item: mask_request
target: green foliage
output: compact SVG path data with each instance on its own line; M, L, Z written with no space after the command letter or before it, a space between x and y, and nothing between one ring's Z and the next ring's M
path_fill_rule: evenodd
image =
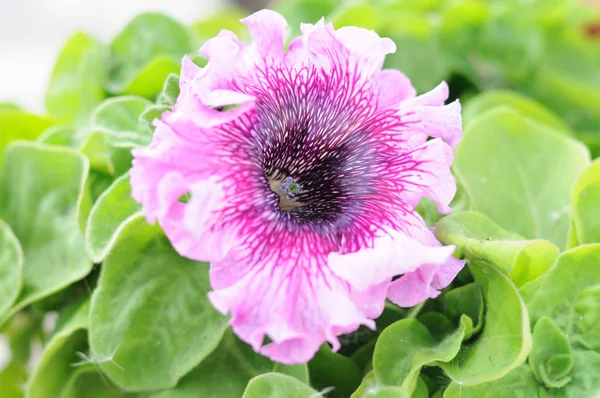
M469 265L476 282L481 288L485 297L486 309L485 323L480 337L472 343L467 343L450 362L439 364L445 373L455 382L461 385L472 385L500 378L525 361L531 348L532 340L526 308L516 288L511 282L507 276L491 265L480 261L471 261Z
M457 148L454 169L468 196L473 209L479 211L504 228L530 239L547 239L561 248L565 246L569 222L569 203L571 187L578 175L589 163L588 150L580 143L555 130L522 116L509 108L497 108L482 115L466 127L461 145Z
M86 230L86 246L89 254L92 260L97 263L102 262L114 245L119 234L127 224L135 219L141 210L141 206L131 198L131 188L129 182L129 175L126 174L115 180L111 186L107 188L97 200L90 213Z
M46 107L50 115L63 122L80 125L84 125L92 110L105 98L104 85L106 73L106 51L104 47L89 36L83 33L76 33L66 44L56 62L45 99Z
M536 379L547 387L552 388L564 387L571 379L568 375L571 370L573 363L570 346L567 338L556 324L548 317L543 317L538 320L533 331L533 342L532 349L529 359L529 364Z
M267 373L254 378L249 382L242 398L276 398L280 397L299 398L322 398L322 395L293 377L276 373Z
M310 375L311 384L316 388L322 390L333 386L333 390L326 395L329 397L348 397L358 386L362 377L362 373L356 363L351 359L339 354L333 353L329 345L324 344L308 364Z
M109 91L114 93L136 95L149 98L155 97L160 91L166 78L172 73L179 73L181 59L185 54L192 51L191 35L189 30L176 21L164 15L156 13L145 13L136 17L115 37L110 46L111 60L112 67L109 71L108 86Z
M109 356L113 360L99 364L103 371L118 385L132 391L160 389L172 387L187 373L216 347L227 326L227 320L214 309L208 301L207 294L210 289L206 264L197 263L179 256L171 247L159 228L150 225L140 216L125 225L103 263L102 272L92 299L90 318L90 344L92 356L101 358ZM152 281L139 290L140 281Z
M247 384L252 378L268 372L275 372L292 376L304 383L308 383L308 369L306 365L287 366L271 362L268 358L254 352L250 346L237 339L232 332L228 330L215 350L193 370L180 380L176 387L154 394L151 398L194 398L200 396L207 398L236 397L242 396Z
M9 226L4 221L0 220L0 319L8 311L18 296L21 289L22 279L23 253L19 242Z
M85 251L83 244L82 222L87 216L90 204L87 198L85 186L88 170L88 165L85 157L76 152L62 148L50 147L35 143L15 142L5 150L4 165L0 179L0 197L4 198L0 204L0 218L6 221L20 242L24 256L22 271L22 289L9 314L68 286L88 274L92 265ZM0 326L7 318L0 317Z
M73 370L73 364L79 362L77 352L85 352L87 348L87 336L89 305L89 299L83 302L77 303L63 313L52 338L48 343L41 359L31 377L28 387L27 395L32 398L60 397L63 387L68 381Z
M439 343L433 338L425 327L416 320L406 319L395 323L384 330L377 343L373 359L373 371L376 383L384 385L400 386L407 395L411 395L416 386L421 367L439 362L447 362L453 359L459 350L467 326L462 321L459 329Z
M581 244L600 242L600 214L597 210L600 202L600 160L596 160L580 174L571 191L571 202L572 210L571 214L574 232L576 236L577 241Z
M451 215L440 215L434 202L423 200L417 208L443 244L456 246L456 256L467 260L467 266L440 296L410 309L400 309L388 302L373 331L362 328L340 339L343 347L336 353L325 343L307 364L287 365L270 361L235 336L227 319L215 310L206 296L210 289L208 265L180 257L157 225L149 225L142 216L140 205L132 199L129 178L133 149L150 144L156 119L174 107L180 92L178 75L184 54L203 67L208 61L195 52L203 42L227 28L246 41L250 36L240 21L248 12L233 7L186 26L162 14L146 13L136 17L107 45L81 32L72 36L58 55L45 98L47 114L32 114L14 104L0 101L0 341L8 344L13 360L0 368L0 396L8 398L150 397L155 398L270 398L289 397L416 398L525 397L588 398L600 391L600 161L589 162L600 155L600 44L584 35L583 25L600 18L575 0L544 1L440 0L381 0L341 2L330 0L281 0L273 6L285 15L292 35L300 34L300 22L316 23L322 16L336 27L361 26L393 39L398 51L386 58L385 67L403 70L420 94L447 80L451 96L463 102L464 138L456 150L453 169L458 187ZM49 312L58 312L58 323L48 331ZM28 366L39 344L44 348L34 367Z

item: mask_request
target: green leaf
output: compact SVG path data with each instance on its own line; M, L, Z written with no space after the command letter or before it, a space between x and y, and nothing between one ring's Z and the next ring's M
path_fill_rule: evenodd
M22 283L23 253L17 238L12 231L9 225L0 219L0 319L8 311L18 296L21 289Z
M208 39L216 36L224 29L231 31L240 37L245 34L247 31L246 27L239 21L247 16L247 11L242 9L231 6L229 6L216 14L208 15L210 16L192 24L192 29L198 38L198 41L201 43Z
M412 396L407 395L401 387L386 386L377 384L373 372L369 372L364 378L358 389L352 394L351 398L408 398ZM414 394L413 397L420 398ZM418 386L415 391L417 393Z
M18 105L13 103L7 102L0 102L0 112L11 111L19 111L23 109Z
M547 397L558 398L569 398L592 397L596 395L600 389L600 354L594 351L573 351L573 367L569 375L572 380L562 388L547 389Z
M87 123L88 118L92 111L105 97L104 84L106 73L105 65L106 51L103 47L91 37L83 33L76 33L69 40L59 55L53 70L45 100L46 107L50 115L62 122L83 125Z
M122 93L142 96L148 98L154 98L161 90L165 79L172 73L178 73L182 57L192 50L190 32L182 25L168 16L156 13L144 13L137 16L115 37L110 47L113 66L109 74L109 91L116 93Z
M420 314L416 319L427 328L431 335L436 341L440 341L447 336L451 334L455 331L454 323L445 315L439 312L431 311ZM472 322L466 322L466 331L472 328Z
M23 386L25 385L28 375L26 365L20 361L16 360L12 360L7 366L0 370L0 386L2 386L2 398L21 398L24 396L23 391Z
M157 104L164 105L173 106L175 103L180 93L179 79L179 75L174 73L169 75L165 81L161 92L157 98Z
M45 348L43 354L32 375L26 391L29 398L48 398L59 397L73 370L73 365L81 360L77 355L77 352L84 352L87 348L87 334L89 307L89 299L82 302L77 303L62 314L53 336Z
M140 215L123 228L104 262L98 286L93 295L90 319L90 344L93 357L111 355L115 362L100 364L101 368L118 385L130 391L160 389L174 387L179 379L187 373L214 350L227 326L227 319L217 312L208 301L207 294L210 289L207 265L189 260L178 255L158 227L148 225Z
M309 370L306 364L291 365L287 365L280 363L275 363L273 370L276 373L287 374L285 375L291 376L306 384L309 384Z
M10 145L5 154L5 164L0 180L0 217L8 223L21 244L24 256L23 269L23 287L19 297L7 316L21 308L56 292L87 275L91 269L92 265L85 250L81 226L87 217L90 205L85 186L88 169L88 163L83 155L66 148L52 147L32 142L20 142ZM6 319L0 319L1 324Z
M273 371L294 376L304 383L308 383L308 371L306 365L287 366L280 364L275 364L265 357L257 353L247 344L237 339L229 328L217 348L194 369L180 380L176 387L154 394L151 398L216 398L241 397L250 379L261 374Z
M336 0L279 0L274 3L273 9L285 16L292 34L300 34L300 23L316 23L322 18L334 11L339 4Z
M150 143L153 134L146 124L140 121L140 116L146 109L146 107L151 105L151 102L141 97L127 96L113 97L105 101L97 108L92 116L91 124L91 128L96 131L106 134L108 144L119 147L129 147L144 146Z
M113 177L96 171L91 169L89 176L91 194L93 202L97 201L98 199L104 192L113 183L114 179Z
M460 212L451 214L440 221L436 227L436 235L443 243L456 245L458 249L467 259L487 262L492 264L508 275L518 288L530 289L532 285L536 286L543 280L543 276L554 264L559 254L559 249L550 242L543 240L522 240L516 235L505 231L482 214L474 212Z
M568 376L573 364L573 360L569 343L566 337L550 317L541 317L535 325L533 332L533 341L532 348L529 358L529 364L537 380L544 383L547 387L552 388L562 387L571 380Z
M467 102L462 112L463 122L465 126L487 111L502 106L507 106L520 113L521 115L560 131L570 134L570 129L557 115L543 105L524 95L512 91L504 90L484 91Z
M336 29L345 26L359 26L366 29L376 30L380 23L379 17L371 5L363 4L343 4L334 11L328 18L328 22L332 23Z
M110 147L107 143L106 133L97 131L95 131L88 135L86 140L80 145L79 149L89 160L91 169L104 174L113 175L114 173L114 167L111 162L111 158Z
M326 395L331 398L340 397L348 397L358 386L362 377L362 373L355 362L348 358L333 352L328 344L323 344L308 365L311 383L314 387L321 390L329 387L333 387L332 391Z
M563 387L545 389L537 382L529 366L523 365L515 369L502 378L491 382L470 386L465 386L454 382L449 385L444 394L444 398L494 398L498 397L515 398L541 397L548 398L579 398L595 396L600 388L600 354L593 351L573 351L573 368L570 374L572 381Z
M596 244L578 247L562 254L555 267L536 292L528 304L529 314L533 325L544 316L549 316L568 337L572 345L582 346L587 349L600 349L600 330L597 326L597 320L600 315L600 308L594 301L600 297L600 244Z
M120 94L140 96L151 99L156 97L160 92L166 78L171 75L179 72L181 63L168 56L159 56L153 60L147 65L141 69L137 75L127 85L120 89L116 89Z
M15 140L34 140L53 123L50 119L18 110L8 110L0 112L0 164L1 164L6 146L11 142Z
M43 131L36 141L49 145L61 146L75 148L79 147L83 138L81 133L82 132L71 126L65 125L60 125L56 126L53 126Z
M589 286L581 291L575 306L576 327L578 332L581 337L576 338L578 342L588 349L592 349L600 352L600 284Z
M600 202L600 158L594 162L581 173L574 186L571 193L572 219L576 238L579 244L595 243L600 242L600 213L597 206Z
M249 382L242 398L277 398L281 397L292 398L322 398L323 396L305 384L290 376L274 373L267 373L254 378Z
M14 314L1 329L3 336L7 338L13 360L26 364L31 360L32 346L34 342L42 337L43 320L42 315L38 312L31 311L27 312L22 311Z
M463 314L467 315L471 321L471 328L467 327L464 338L466 340L481 330L483 326L484 312L484 302L480 286L475 283L471 283L446 292L443 296L444 303L447 315L456 320Z
M151 127L155 119L161 119L162 114L167 111L171 110L171 106L161 105L154 105L156 106L151 106L145 109L145 111L140 115L139 119Z
M483 331L477 340L464 346L451 362L439 364L442 369L452 381L462 385L472 385L497 379L502 377L524 362L531 348L532 340L526 308L516 288L504 274L494 267L483 262L471 261L469 267L476 281L481 287L484 294L487 309Z
M64 386L59 398L78 398L82 397L105 398L143 398L147 396L134 393L128 393L118 389L114 386L100 373L95 365L89 364L77 368L73 373L68 381Z
M463 385L453 381L444 392L443 398L523 398L538 397L541 389L528 365L521 365L510 372L505 376L494 381L475 385Z
M401 386L406 395L410 395L415 389L420 370L424 366L439 362L446 362L455 357L459 350L466 327L463 319L458 330L453 334L438 342L433 338L425 326L413 319L405 319L397 322L385 329L380 336L377 342L373 359L373 370L377 384L396 386Z
M427 385L421 376L420 378L419 376L416 388L411 397L412 398L429 398L429 393Z
M386 67L400 70L409 77L413 85L419 93L423 93L432 89L442 81L446 79L450 73L450 65L445 59L441 48L435 37L420 38L416 37L391 35L397 47L397 51L393 54L386 56ZM404 56L411 53L410 57ZM429 66L423 69L423 65Z
M125 174L116 180L98 199L91 210L85 235L86 239L86 247L91 258L94 262L99 263L107 256L114 245L117 238L125 226L139 215L141 207L131 196L131 188L129 180L129 175Z
M473 209L482 213L502 227L530 239L546 239L561 247L565 246L569 222L569 196L572 185L580 171L589 164L589 152L583 145L561 133L526 118L506 107L487 112L468 126L463 139L457 148L454 169L468 194Z

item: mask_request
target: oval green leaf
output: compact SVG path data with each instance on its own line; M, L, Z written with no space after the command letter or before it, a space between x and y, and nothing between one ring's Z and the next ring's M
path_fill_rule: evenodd
M599 209L600 199L600 159L598 159L582 172L575 184L571 193L572 218L574 230L578 244L596 243L600 242L600 213Z
M457 148L454 169L468 195L472 208L482 213L502 227L529 239L546 239L561 247L565 247L569 225L569 200L571 187L578 175L589 163L589 152L582 144L559 132L529 119L505 107L487 112L468 126L463 139Z
M45 130L53 124L51 120L41 116L28 113L18 110L8 110L0 112L0 168L3 157L3 153L7 145L14 140L35 140Z
M326 396L333 398L350 396L356 389L359 385L362 377L362 373L357 364L351 359L339 354L332 352L331 347L327 344L323 344L308 365L311 383L314 387L320 390L333 387L333 389Z
M33 302L48 296L84 277L90 272L92 264L87 255L81 225L88 215L90 206L85 186L88 172L88 162L84 156L70 149L46 146L35 142L17 142L10 145L5 154L5 162L0 181L0 217L8 223L21 244L24 256L23 269L23 289L9 314Z
M77 33L71 37L61 52L54 67L45 99L45 103L49 114L62 122L83 125L87 124L89 116L94 108L105 98L104 83L106 72L105 65L106 49L91 37L83 33Z
M191 44L191 35L187 28L168 16L157 13L144 13L137 16L115 37L110 46L113 68L109 74L109 91L120 94L124 93L153 98L159 93L165 80L170 73L178 73L182 57L193 50Z
M461 385L473 385L499 379L523 363L526 359L531 348L532 340L527 311L517 289L505 275L493 266L482 262L470 261L469 267L476 281L481 287L484 294L486 305L486 316L483 331L476 341L465 345L452 361L439 365L449 378Z
M127 147L144 146L150 143L152 133L147 124L140 120L140 115L145 111L148 106L152 105L150 101L140 97L128 96L122 96L109 99L105 101L94 111L91 121L91 128L96 131L106 134L107 138L107 142L111 145L119 147Z
M528 295L542 282L544 276L557 260L559 253L559 249L551 243L545 240L523 240L517 235L507 232L480 213L474 212L460 212L449 215L439 222L436 227L436 235L443 243L456 245L458 249L467 259L487 262L493 264L508 276L516 286Z
M0 219L0 319L10 308L18 296L22 285L22 277L23 253L18 240L8 225L4 221Z
M377 341L373 359L373 371L377 385L401 386L407 395L411 395L415 389L420 370L424 366L439 362L448 362L458 354L466 327L463 319L458 330L453 334L438 342L433 338L425 326L413 319L404 319L393 324L384 330Z
M98 199L91 210L85 235L86 239L86 247L93 261L97 263L102 261L113 247L118 236L128 222L132 221L139 213L142 207L131 196L131 188L129 180L129 175L125 174L116 180Z
M268 373L256 377L250 381L243 395L243 398L278 398L282 397L291 398L324 398L322 395L310 387L291 376L275 373Z
M250 379L264 373L271 372L284 373L295 377L303 383L308 383L308 370L306 365L287 366L274 363L267 358L257 353L247 344L240 341L229 328L217 348L193 370L180 380L176 387L154 394L151 398L218 398L241 397Z
M463 122L465 126L487 111L502 106L508 106L522 114L524 116L555 129L570 134L570 129L557 115L543 105L530 98L516 92L505 90L495 90L482 92L467 102L462 112Z
M535 325L533 332L533 343L531 352L529 356L529 364L533 373L538 381L543 383L549 388L554 388L561 387L568 383L571 379L567 376L569 373L573 364L572 359L570 346L567 338L550 317L541 317Z
M84 353L87 349L87 337L88 317L90 305L89 299L74 305L63 313L62 313L52 338L45 348L43 354L32 375L27 388L27 397L32 398L58 398L74 370L73 365L82 359L77 356L77 352Z
M600 349L600 330L597 326L595 321L600 315L600 307L596 304L600 294L600 244L592 244L578 247L562 254L555 267L536 292L528 305L532 325L544 316L549 316L569 338L571 343L579 345L589 349Z
M114 361L101 364L102 369L117 385L130 391L153 390L174 387L180 379L215 349L227 326L227 319L217 312L208 301L207 294L210 289L207 265L189 260L178 255L158 227L150 225L140 216L127 224L120 233L109 255L105 258L98 286L93 295L90 319L90 343L92 356L111 356Z

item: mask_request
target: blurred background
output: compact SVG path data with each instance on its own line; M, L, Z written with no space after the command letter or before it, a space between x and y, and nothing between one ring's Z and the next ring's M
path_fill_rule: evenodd
M259 0L168 0L23 0L17 1L1 0L0 8L0 97L4 101L15 102L32 111L43 112L43 98L55 60L65 42L76 31L84 31L103 41L108 41L118 33L129 20L142 11L157 11L165 13L184 23L191 23L220 10L240 4L248 8L258 9L267 2Z
M600 156L600 33L599 0L299 0L280 0L273 7L285 15L294 34L298 33L300 22L314 22L324 15L336 26L356 25L375 30L381 35L391 37L399 49L387 59L386 66L399 69L408 75L419 92L431 89L443 79L449 82L451 95L466 103L471 99L478 98L470 114L463 113L465 124L480 112L498 104L508 104L521 111L526 111L536 120L573 135L588 145L594 158ZM244 33L235 22L252 10L270 6L273 2L260 0L0 0L0 102L14 102L35 113L45 114L44 98L56 59L68 39L77 31L82 31L107 44L138 14L145 11L162 12L193 28L198 43L225 27ZM145 96L154 101L157 93L137 86L124 91L125 84L107 86L124 76L132 79L143 65L135 65L133 73L127 76L116 68L98 102L106 96L127 93ZM9 359L0 334L0 371ZM173 55L178 63L184 52ZM211 18L225 12L227 17ZM64 117L58 111L50 116ZM51 329L52 316L46 329Z

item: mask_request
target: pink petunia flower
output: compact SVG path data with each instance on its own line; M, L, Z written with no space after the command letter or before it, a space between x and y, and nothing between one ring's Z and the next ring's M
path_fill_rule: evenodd
M449 93L446 83L419 97L407 78L397 70L381 70L386 54L396 51L392 41L364 28L346 27L336 30L328 23L302 24L302 36L291 41L287 53L284 49L286 20L278 14L264 9L243 20L252 35L252 43L243 43L229 30L206 42L200 52L210 60L204 69L184 58L180 79L181 93L172 112L164 113L149 147L135 150L131 181L134 198L141 203L149 223L158 221L180 255L201 261L210 261L211 302L223 314L231 313L231 326L239 337L273 360L289 364L307 362L325 341L339 348L338 335L354 331L361 325L374 326L373 319L381 314L386 297L402 306L412 306L439 293L464 265L452 257L454 247L441 246L414 208L424 196L437 201L440 211L446 214L457 187L449 169L453 160L452 149L462 137L459 102L443 105Z

